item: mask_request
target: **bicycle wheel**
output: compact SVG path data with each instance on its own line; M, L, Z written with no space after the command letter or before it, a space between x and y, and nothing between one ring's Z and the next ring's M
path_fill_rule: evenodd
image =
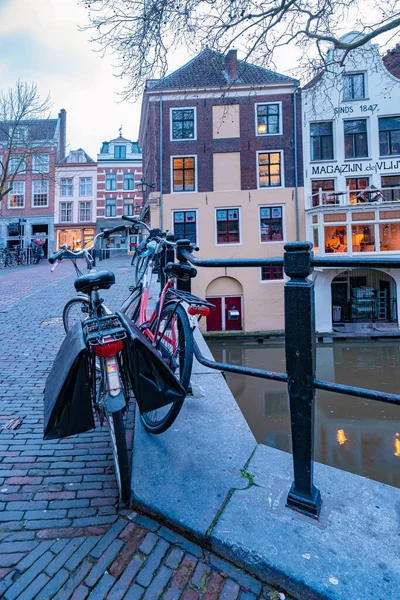
M128 454L126 440L126 435L124 422L123 411L121 410L114 413L107 413L107 422L110 434L112 445L116 476L121 501L125 504L128 504L130 499L130 474Z
M161 320L158 332L158 342L156 348L160 353L164 361L170 368L183 386L186 391L189 386L193 360L193 338L192 333L187 315L184 309L181 305L172 304L164 307L161 314ZM174 402L154 411L142 414L141 419L145 429L151 433L158 434L167 430L175 420L179 413L183 404L183 400Z
M66 334L75 323L83 321L87 319L90 314L90 305L89 301L83 298L74 298L67 302L63 310L63 323Z
M135 266L135 285L137 286L141 281L145 273L150 259L150 255L145 254L147 255L139 255Z

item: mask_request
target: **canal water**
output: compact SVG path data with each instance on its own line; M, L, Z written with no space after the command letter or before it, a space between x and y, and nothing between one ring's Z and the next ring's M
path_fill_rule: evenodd
M316 391L315 431L315 460L319 462L400 488L400 407L323 391ZM400 394L400 341L381 341L364 340L317 345L317 379L368 388ZM286 384L258 379L226 372L227 382L258 442L291 453L289 405ZM252 341L229 341L225 342L208 340L208 344L216 360L238 365L281 372L286 372L284 342L266 342L259 344Z

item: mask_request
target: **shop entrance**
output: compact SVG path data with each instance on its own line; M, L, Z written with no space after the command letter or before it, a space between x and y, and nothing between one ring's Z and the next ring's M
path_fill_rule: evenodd
M386 273L373 269L355 269L350 271L345 271L334 278L331 285L332 295L332 317L333 325L343 323L398 323L396 283L392 277Z
M32 240L36 239L40 239L43 243L43 248L45 258L48 256L48 224L32 224Z

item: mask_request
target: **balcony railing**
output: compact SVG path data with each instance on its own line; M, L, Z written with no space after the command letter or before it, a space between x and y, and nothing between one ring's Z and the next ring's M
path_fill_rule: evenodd
M308 196L309 204L309 208L329 206L350 206L369 203L396 202L400 202L400 186L396 187L385 187L380 189L376 188L367 188L360 190L352 190L348 188L344 191L325 191L321 188L316 192Z

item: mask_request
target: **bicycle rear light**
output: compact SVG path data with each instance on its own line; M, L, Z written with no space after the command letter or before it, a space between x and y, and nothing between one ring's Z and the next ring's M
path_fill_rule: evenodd
M200 307L192 306L188 308L188 313L193 316L196 315L204 316L208 316L210 313L211 312L209 307Z
M117 354L123 350L123 339L116 339L113 337L109 338L104 338L102 342L93 346L94 350L96 356L106 358L113 356Z

